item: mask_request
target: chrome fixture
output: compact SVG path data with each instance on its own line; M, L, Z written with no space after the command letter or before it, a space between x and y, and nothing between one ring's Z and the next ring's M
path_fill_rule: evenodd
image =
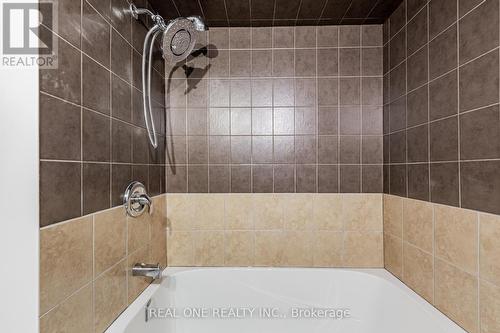
M141 8L137 8L134 4L130 4L130 11L136 20L142 14L149 15L154 24L152 28L147 32L144 42L142 60L142 81L143 95L144 117L150 143L155 149L158 146L156 130L152 113L151 100L151 79L152 57L153 49L155 41L159 34L163 33L161 45L163 58L170 63L176 63L185 59L190 55L195 45L197 32L205 31L209 29L199 16L181 17L171 20L166 23L163 18L147 9Z
M149 277L155 280L160 278L162 273L162 269L161 267L158 263L156 264L137 263L133 266L132 271L132 275L134 276L138 276Z
M135 181L129 184L124 194L123 200L124 204L127 214L133 217L137 217L143 214L147 208L149 214L152 214L153 210L153 204L152 200L148 195L146 191L145 186L139 182Z
M191 21L192 21L197 31L208 31L208 28L201 17L199 16L193 16L186 18Z

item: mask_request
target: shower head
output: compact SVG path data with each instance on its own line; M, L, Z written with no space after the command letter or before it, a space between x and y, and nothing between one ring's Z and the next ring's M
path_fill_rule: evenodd
M143 14L149 15L154 24L152 28L147 33L144 40L142 59L142 79L144 115L149 141L154 148L157 148L158 144L153 115L152 113L151 90L152 56L156 38L162 33L162 37L161 46L163 57L168 63L177 63L187 58L192 52L196 42L198 32L202 32L209 29L198 15L186 18L178 18L171 20L166 24L163 18L144 8L138 8L131 2L129 9L132 16L136 19Z
M163 34L162 43L163 58L168 62L172 63L176 63L187 58L193 49L196 41L196 30L193 22L185 18L178 18L169 22Z
M162 43L163 58L170 63L176 63L187 58L191 53L195 45L197 38L197 33L208 30L201 17L194 16L195 17L182 18L178 18L170 21L167 26L163 34Z

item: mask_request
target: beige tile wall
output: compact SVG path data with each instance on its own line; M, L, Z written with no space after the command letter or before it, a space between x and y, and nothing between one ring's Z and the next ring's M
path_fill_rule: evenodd
M388 195L384 195L384 247L385 267L415 291L469 332L491 333L500 331L500 216L486 214L474 211Z
M146 214L138 218L127 217L123 207L118 207L91 215L45 227L40 230L40 332L103 332L116 318L149 284L150 279L131 277L131 267L138 262L157 262L166 267L166 195L161 195L154 198L154 210L151 216Z
M328 267L383 267L382 194L188 194L167 194L168 234L168 266L285 266Z
M141 261L167 263L171 266L279 266L334 267L384 267L469 332L500 332L500 216L493 215L394 196L376 194L169 194L155 197L155 214L136 219L127 218L122 208L116 208L43 228L40 232L41 251L40 286L40 332L66 331L71 332L103 332L113 321L149 284L149 280L131 277L130 270L134 263Z

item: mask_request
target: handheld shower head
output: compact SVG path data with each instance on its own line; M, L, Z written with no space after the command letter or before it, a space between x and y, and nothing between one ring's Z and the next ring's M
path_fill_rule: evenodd
M162 45L163 56L165 60L171 63L176 63L187 58L192 52L198 37L198 33L203 32L208 30L208 28L200 16L193 16L185 18L181 17L170 21L169 22L163 34Z
M163 34L162 43L162 48L163 58L170 63L176 63L185 59L189 56L195 46L196 38L196 30L193 22L185 18L177 18L169 22Z
M207 25L204 23L203 19L199 16L191 16L186 18L192 22L193 22L194 26L196 30L201 32L209 30Z
M142 60L142 76L143 96L144 114L148 135L150 142L155 149L158 145L157 138L152 110L151 95L151 72L152 56L156 38L162 33L162 37L161 46L163 57L168 63L177 63L187 58L192 52L195 45L198 33L209 30L200 16L193 16L185 18L182 17L171 20L166 23L161 16L155 14L149 10L144 8L138 8L131 2L129 9L132 16L136 19L143 14L149 15L155 25L147 32L144 42Z

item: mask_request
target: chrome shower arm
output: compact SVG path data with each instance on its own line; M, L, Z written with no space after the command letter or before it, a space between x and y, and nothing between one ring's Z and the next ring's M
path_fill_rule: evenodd
M139 8L132 3L128 6L132 16L137 20L139 17L139 15L145 15L143 14L150 16L150 17L154 23L164 30L165 30L167 25L166 25L164 20L162 16L154 13L150 10L146 8Z
M138 16L141 15L145 14L151 16L149 17L154 17L155 15L153 12L148 9L144 8L138 8L134 5L136 4L131 3L129 7L130 10L132 15L135 19L138 19Z

